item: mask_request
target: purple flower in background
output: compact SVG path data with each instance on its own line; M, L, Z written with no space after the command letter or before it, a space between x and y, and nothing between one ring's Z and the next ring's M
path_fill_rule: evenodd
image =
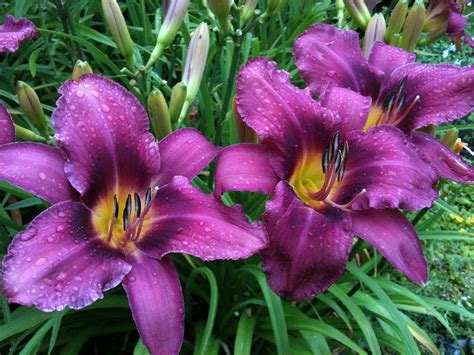
M365 59L359 47L357 33L339 29L333 26L320 24L312 27L298 37L293 48L297 66L300 70L302 76L314 92L322 94L330 85L349 89L371 99L371 105L364 131L373 126L386 125L396 126L407 134L407 138L416 145L416 150L435 167L439 175L461 183L474 183L474 167L468 163L430 135L415 130L422 127L450 122L463 117L474 110L474 66L461 67L447 64L432 65L415 63L415 55L395 47L389 46L379 42L375 44L368 59Z
M21 18L17 20L13 17L7 14L5 23L2 25L0 25L0 53L7 52L14 52L18 49L21 42L25 40L35 38L37 34L36 26L32 22L25 18Z
M467 19L462 14L462 7L456 0L431 0L427 9L424 27L423 26L424 31L428 32L428 36L434 38L438 38L446 33L450 36L459 38L464 36L467 44L472 48L473 48L471 37L464 31L467 25Z
M427 279L427 267L418 237L412 225L396 208L415 210L431 205L438 194L432 187L436 180L436 173L414 151L402 132L395 127L385 126L371 128L367 133L362 132L370 106L370 100L350 90L336 87L329 88L320 102L314 101L308 89L302 90L290 84L288 73L277 70L275 64L263 58L257 58L242 67L237 82L237 108L244 122L258 134L261 144L238 144L224 149L218 158L216 174L216 194L231 190L246 190L272 195L266 206L265 219L270 242L269 247L263 250L264 267L270 287L279 294L288 294L296 301L324 291L344 272L355 234L374 245L398 270L422 285Z
M15 129L13 123L9 114L2 104L0 104L0 145L6 144L14 141L15 139Z
M34 219L26 230L14 237L3 263L3 290L9 301L29 306L33 305L44 311L60 310L66 307L80 309L103 297L103 292L116 286L122 281L140 334L151 353L178 354L182 342L184 323L183 298L178 276L171 261L166 255L170 253L187 253L205 260L246 258L266 246L266 236L258 223L250 224L239 207L224 207L214 196L204 194L189 183L219 152L195 129L181 129L168 136L158 144L148 131L149 125L146 113L135 97L113 81L98 75L86 74L78 81L69 81L60 88L61 97L52 118L59 149L34 143L11 143L0 146L0 178L20 187L54 204ZM1 111L2 132L12 139L8 114Z

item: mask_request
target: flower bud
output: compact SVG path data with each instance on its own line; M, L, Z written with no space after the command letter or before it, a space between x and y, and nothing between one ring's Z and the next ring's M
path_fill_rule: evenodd
M262 21L264 21L268 18L272 16L276 13L286 4L286 0L267 0L267 6L262 16Z
M371 18L370 12L364 0L343 0L346 8L355 22L361 29L365 29Z
M149 115L153 130L157 138L161 139L168 135L172 131L171 128L170 114L169 113L168 106L164 97L160 90L154 89L148 97L147 104Z
M125 20L118 4L116 0L102 0L102 6L104 13L105 19L111 32L117 47L121 53L123 57L127 60L127 64L131 67L133 67L133 42L130 36Z
M47 128L46 118L39 99L35 91L27 84L21 81L18 81L16 88L17 93L20 106L23 112L31 123L35 126L43 137L49 139L49 136Z
M243 26L254 16L256 7L258 3L258 0L246 0L240 11L240 21L241 27Z
M73 69L72 78L74 80L79 80L81 76L85 74L91 73L93 72L91 67L88 63L87 61L77 60L77 61Z
M385 38L388 43L392 37L396 34L400 32L403 27L408 10L408 7L405 0L399 0L398 2L392 11L391 15L388 22L388 25Z
M182 119L191 103L194 99L198 91L204 73L209 47L209 32L207 24L203 22L197 28L193 34L190 42L186 58L183 74L182 82L186 85L187 89L186 99L180 117Z
M458 131L454 128L452 128L445 133L441 140L441 142L451 149L453 149L454 146L458 138Z
M384 17L382 14L376 14L370 20L366 29L363 42L363 53L366 58L368 58L374 44L374 43L378 41L383 42L386 30L386 25Z
M38 135L32 131L19 125L15 124L15 134L17 139L25 141L42 142L42 143L46 142L46 139L41 136Z
M232 26L228 18L232 4L232 0L207 0L207 4L212 13L213 13L219 22L220 27L223 33L226 34L232 30Z
M424 5L422 1L416 1L410 9L407 16L403 29L401 43L401 47L406 50L412 52L415 48L417 44L421 34L423 28L425 16L425 9Z
M163 23L159 31L156 44L153 50L149 60L144 68L145 71L150 70L152 66L162 54L165 48L171 44L182 24L184 17L189 6L189 0L171 0L167 6L166 15Z
M239 140L239 142L244 143L258 143L258 138L254 130L249 127L242 119L238 112L236 103L236 99L234 97L233 106L233 117L236 128L237 133Z
M179 117L186 99L187 89L185 83L179 82L173 87L169 105L169 110L170 118L173 123L177 121Z

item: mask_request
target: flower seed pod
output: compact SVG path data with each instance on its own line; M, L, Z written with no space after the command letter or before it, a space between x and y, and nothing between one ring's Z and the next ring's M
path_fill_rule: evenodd
M182 82L186 85L187 89L186 99L180 116L181 120L197 94L203 76L209 49L209 32L207 24L203 22L197 28L193 34L190 42L186 58L183 74Z
M385 38L388 43L390 40L393 36L401 31L408 11L408 7L405 0L399 0L399 1L394 8L390 16L386 33Z
M147 104L149 115L153 130L157 138L161 139L168 135L172 131L170 117L167 103L161 91L155 88L148 97Z
M82 75L90 73L93 73L91 66L89 65L87 61L77 60L77 61L73 69L72 78L74 80L79 80Z
M402 37L401 42L401 47L406 50L412 52L415 48L417 44L421 34L423 28L425 16L425 9L424 5L422 1L417 1L410 9L405 22L403 29Z
M254 16L256 7L258 3L258 0L246 0L245 3L240 10L240 24L242 28L253 16Z
M362 29L366 28L371 18L370 12L366 5L364 0L343 0L346 8L357 25Z
M149 60L144 68L145 71L150 70L152 66L159 58L162 54L165 48L169 46L174 39L183 22L186 13L189 6L189 0L171 0L168 4L164 21L159 31L156 44L153 50Z
M102 0L102 6L104 13L105 19L114 39L116 45L123 57L127 60L127 63L132 69L133 65L133 42L130 36L124 17L116 0Z
M47 128L46 118L39 99L35 91L27 84L21 81L18 81L16 88L17 93L20 106L23 112L31 123L37 128L41 135L47 139L49 139L49 136Z
M179 118L181 112L186 99L187 89L185 83L179 82L173 87L169 105L169 111L171 122L176 122Z
M207 4L212 13L214 14L218 21L221 29L224 34L228 33L232 30L232 26L228 18L232 4L232 0L207 0Z
M383 42L386 30L386 25L384 17L382 14L375 14L369 22L365 32L363 43L363 53L366 58L368 58L374 44L374 43L378 41Z

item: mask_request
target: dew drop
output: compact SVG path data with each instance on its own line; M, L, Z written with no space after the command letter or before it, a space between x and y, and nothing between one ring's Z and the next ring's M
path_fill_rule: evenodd
M84 92L81 90L77 90L76 92L76 96L80 98L82 98L84 96Z
M40 172L38 175L41 180L46 180L47 176L44 172Z
M47 259L43 257L37 259L35 264L38 266L44 265L47 261Z

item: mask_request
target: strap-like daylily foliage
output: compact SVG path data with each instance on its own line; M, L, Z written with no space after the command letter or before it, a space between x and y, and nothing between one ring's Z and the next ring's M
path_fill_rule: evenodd
M427 281L427 267L416 232L409 222L397 209L414 210L430 206L437 196L433 186L437 179L435 171L417 153L402 131L392 126L376 126L363 133L371 100L344 88L328 87L321 101L314 101L308 88L303 90L290 84L288 73L277 70L275 63L258 57L242 68L237 80L237 106L241 117L259 136L262 145L244 144L228 147L219 155L216 176L216 191L244 190L270 194L272 198L266 205L265 219L270 241L269 247L262 251L264 267L270 286L280 295L287 294L297 301L327 289L344 271L352 245L354 235L358 235L375 246L395 267L416 282L422 284Z
M25 18L21 18L17 20L13 17L7 14L5 22L3 25L0 25L0 53L7 52L15 52L19 47L21 42L25 40L35 38L37 34L36 26L32 22Z
M0 147L0 178L20 187L50 202L52 206L35 218L26 230L16 235L3 262L3 291L9 301L29 306L33 305L44 311L60 310L66 307L77 309L84 307L103 297L103 292L116 286L123 281L136 324L145 344L152 353L177 354L182 344L184 324L184 305L179 279L172 262L166 255L175 252L190 254L205 260L246 258L264 248L267 242L265 233L259 222L249 223L239 206L225 207L219 200L196 189L190 182L220 151L195 129L183 129L176 131L158 144L150 133L147 115L135 97L119 85L101 75L89 74L76 81L68 81L60 89L61 96L52 117L59 149L35 143L9 143ZM0 113L0 125L4 144L13 139L11 119L2 106Z
M367 61L359 48L357 32L342 30L330 25L319 24L310 28L297 38L293 49L297 64L302 76L314 91L324 96L324 92L330 86L347 88L371 99L370 110L366 116L365 131L373 126L396 126L405 132L409 140L414 143L417 151L435 167L439 175L463 183L474 183L474 167L469 164L431 136L417 132L416 129L432 124L436 125L453 121L462 118L474 110L474 65L463 67L446 64L433 65L414 63L415 55L404 50L377 42L374 46Z

